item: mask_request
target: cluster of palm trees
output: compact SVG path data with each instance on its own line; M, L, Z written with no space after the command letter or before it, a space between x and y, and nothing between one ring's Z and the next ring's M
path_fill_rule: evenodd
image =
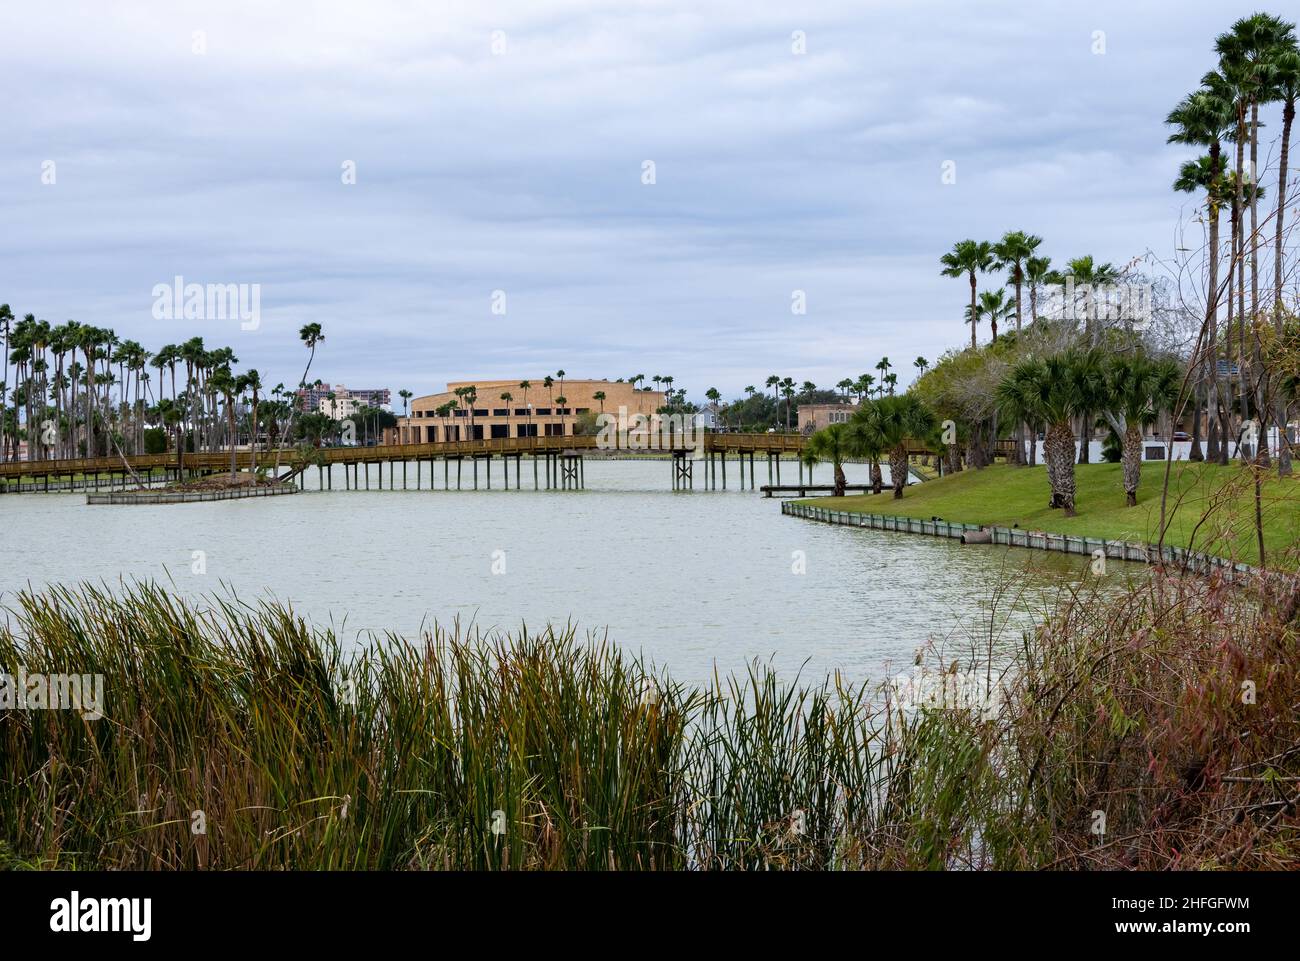
M1023 328L1023 294L1028 286L1031 303L1031 319L1037 315L1038 292L1043 285L1056 282L1051 270L1050 258L1036 254L1043 238L1017 230L1006 232L1000 241L994 242L969 239L958 241L951 251L941 257L941 273L945 276L967 279L971 298L965 310L965 322L970 326L971 348L977 346L977 329L980 320L989 320L993 342L997 340L999 322L1005 327L1014 317L1016 331ZM978 275L991 272L1006 272L1005 283L981 293L978 288ZM1011 297L1007 297L1007 287L1013 290Z
M1205 317L1193 358L1195 406L1209 413L1205 453L1200 450L1200 416L1195 417L1192 457L1227 463L1231 440L1241 424L1251 420L1275 426L1283 437L1288 419L1285 401L1266 363L1267 341L1283 336L1288 314L1282 300L1285 271L1284 227L1286 210L1295 198L1288 195L1289 142L1300 88L1300 59L1294 23L1259 13L1240 19L1214 42L1219 64L1168 114L1169 142L1203 148L1206 153L1181 165L1174 189L1199 195L1207 237L1205 253ZM1281 134L1271 240L1266 236L1268 214L1261 220L1259 202L1266 197L1257 172L1262 109L1280 108ZM1290 448L1283 442L1278 452L1279 472L1290 472ZM1261 268L1261 256L1272 248L1272 284ZM1263 430L1258 459L1268 462L1268 432ZM1226 210L1229 219L1227 244L1223 243L1221 219ZM1221 305L1227 315L1223 329L1218 323Z
M995 387L999 407L1015 423L1044 429L1043 451L1050 492L1049 507L1062 509L1066 516L1075 516L1075 481L1076 425L1089 425L1099 411L1120 439L1122 472L1127 506L1136 506L1142 455L1142 428L1172 414L1185 371L1173 358L1152 356L1141 350L1112 354L1087 346L1070 348L1041 358L1029 358L1018 362Z
M30 314L16 321L8 304L0 304L0 333L4 340L0 385L0 459L17 460L24 440L28 460L129 455L148 452L150 431L160 432L161 448L233 452L245 438L255 451L259 435L282 446L299 411L296 393L279 384L265 397L262 377L255 368L236 373L238 361L230 347L208 348L200 336L150 352L137 341L120 339L113 330L71 321L55 326ZM319 323L302 326L299 337L311 352L301 382L304 386L317 343L323 339Z
M803 462L810 467L823 462L832 463L834 470L834 496L843 496L846 485L843 464L848 460L863 459L869 463L873 491L880 494L883 484L881 460L888 459L893 498L901 498L910 473L909 445L915 441L935 443L938 423L932 410L913 393L887 395L862 401L848 422L831 424L812 434L800 455Z

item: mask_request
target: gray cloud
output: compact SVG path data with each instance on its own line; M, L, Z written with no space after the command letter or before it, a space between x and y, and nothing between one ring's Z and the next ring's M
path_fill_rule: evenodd
M153 346L199 334L279 381L298 375L297 326L318 319L327 332L316 370L330 381L428 391L465 376L537 376L561 366L577 377L670 373L698 399L708 385L730 394L775 372L828 385L889 355L897 365L962 342L965 286L938 276L937 257L957 239L1023 228L1044 235L1048 254L1124 261L1150 248L1167 251L1184 199L1168 190L1182 152L1165 146L1164 114L1212 63L1211 39L1251 4L1016 3L668 3L151 5L113 12L91 3L8 6L0 16L6 47L6 146L0 153L4 280L0 294L19 313L97 323ZM192 281L262 283L263 327L251 333L220 322L156 322L150 315L150 288L179 274ZM807 290L808 316L790 315L791 290ZM493 289L509 296L504 318L488 312ZM57 185L39 184L42 161L57 162ZM358 185L340 183L342 161L358 163ZM791 55L792 31L806 31L808 54ZM957 162L957 185L940 184L943 161ZM657 184L640 184L643 160L656 161ZM491 31L505 31L507 53L492 55ZM1107 54L1091 53L1093 30L1106 31ZM191 53L193 30L205 30L207 53Z

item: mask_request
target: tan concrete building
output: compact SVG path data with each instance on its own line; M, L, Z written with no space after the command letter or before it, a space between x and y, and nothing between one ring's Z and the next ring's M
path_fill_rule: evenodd
M846 403L837 403L833 404L800 404L797 409L798 431L805 436L834 423L847 423L857 409L856 404Z
M639 389L627 382L565 378L562 384L557 378L548 389L541 379L530 379L527 390L521 386L522 379L451 382L444 392L413 398L409 416L397 417L397 426L385 442L423 443L453 440L539 436L572 436L579 417L587 413L617 415L621 405L629 418L639 414L650 416L665 403L665 392ZM456 392L471 386L477 391L471 411L465 396ZM438 412L454 401L455 408Z

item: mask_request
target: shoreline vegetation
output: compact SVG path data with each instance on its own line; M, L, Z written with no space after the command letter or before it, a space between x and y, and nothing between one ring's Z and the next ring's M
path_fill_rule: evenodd
M796 503L849 512L878 513L983 525L1157 544L1160 540L1161 487L1140 488L1135 507L1125 507L1122 464L1075 465L1077 516L1068 517L1048 504L1045 468L1001 464L959 472L907 487L904 498L889 501L876 494L799 499ZM1226 467L1207 463L1178 462L1171 466L1164 544L1198 551L1254 566L1259 564L1253 477L1252 469L1235 463ZM1300 492L1292 478L1269 477L1262 481L1260 507L1267 562L1271 567L1288 571L1300 568L1294 548L1300 541Z
M29 675L71 670L104 678L103 718L89 720L74 710L6 710L0 717L0 869L960 869L1279 868L1300 864L1295 812L1300 778L1296 597L1258 597L1220 585L1158 574L1121 592L1068 594L1042 627L1024 635L1005 670L995 674L990 649L948 662L920 651L909 677L945 692L907 705L901 688L864 689L840 679L781 679L761 665L703 687L684 686L600 639L579 640L574 627L487 637L435 629L411 643L390 634L354 649L275 602L244 603L231 596L185 601L152 582L20 593L0 629L0 666ZM985 692L975 703L948 699L966 681Z

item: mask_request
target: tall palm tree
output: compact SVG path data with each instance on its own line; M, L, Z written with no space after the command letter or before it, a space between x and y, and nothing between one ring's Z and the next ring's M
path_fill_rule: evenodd
M1029 257L1025 263L1025 281L1029 284L1030 300L1030 318L1031 324L1038 319L1038 294L1041 287L1048 282L1048 277L1052 274L1051 257Z
M1206 162L1191 169L1184 165L1174 185L1175 189L1186 192L1205 190L1206 219L1208 224L1206 315L1202 339L1208 354L1208 369L1205 376L1211 425L1207 455L1226 464L1226 442L1220 447L1218 440L1226 423L1220 411L1217 356L1218 352L1218 305L1221 295L1219 280L1220 214L1226 185L1222 143L1233 130L1233 113L1231 105L1208 89L1201 89L1184 98L1167 117L1166 124L1175 128L1168 138L1169 143L1208 147ZM1200 460L1199 443L1194 439L1190 459ZM1202 367L1201 349L1196 349L1193 361L1198 367ZM1198 402L1194 415L1198 422L1200 417Z
M13 311L8 303L0 304L0 327L3 331L3 365L0 369L0 461L6 460L5 427L6 422L7 398L6 394L9 381L10 351L10 332L14 319Z
M791 403L796 392L794 382L792 377L787 376L779 383L780 390L786 401L785 406L786 410L785 423L785 428L788 433L790 429Z
M976 347L976 333L974 321L977 315L977 272L985 272L991 269L995 261L992 245L988 242L969 239L956 242L951 252L945 254L940 258L942 267L941 275L951 277L968 277L970 292L970 311L967 318L971 321L971 348Z
M607 398L606 392L602 390L594 392L592 399L599 401L601 414L603 415L605 411L604 407L604 403Z
M251 392L251 469L255 474L257 469L257 443L258 437L260 393L263 387L259 371L255 368L250 368L241 379L243 387Z
M772 374L765 381L766 386L773 389L773 394L774 404L779 405L779 399L778 392L781 379L778 375Z
M95 434L95 365L98 347L102 334L100 330L90 325L83 325L77 330L79 341L77 345L82 351L86 361L86 376L87 380L85 413L86 419L87 457L96 457Z
M278 478L281 458L281 450L287 438L294 412L301 407L301 391L307 387L307 379L317 346L325 340L321 325L314 322L303 325L299 331L300 342L309 350L309 356L302 376L299 382L299 391L295 391L293 405L287 414L277 446L273 471L273 476Z
M1152 423L1172 409L1180 390L1182 372L1175 362L1168 360L1155 360L1143 354L1133 354L1114 357L1105 369L1107 406L1104 414L1121 441L1122 449L1121 462L1127 507L1137 506L1136 494L1140 480L1142 452L1142 427Z
M997 385L996 394L1000 407L1016 419L1046 424L1044 454L1051 493L1049 507L1063 509L1067 517L1075 516L1074 420L1089 410L1104 379L1099 357L1094 351L1074 349L1040 359L1023 360Z
M1296 103L1300 95L1300 56L1294 35L1288 44L1280 45L1274 56L1272 64L1277 97L1283 104L1281 141L1279 152L1278 194L1274 228L1274 274L1273 309L1275 334L1281 334L1284 322L1283 292L1284 236L1284 214L1287 202L1289 155L1289 143L1296 112ZM1292 472L1292 462L1288 431L1288 404L1284 393L1278 390L1274 405L1273 419L1279 435L1278 467L1279 475L1286 476Z
M1022 231L1009 231L993 247L996 260L996 268L1000 270L1006 269L1010 271L1008 283L1015 291L1014 301L1017 333L1022 330L1022 312L1021 308L1024 283L1026 279L1026 266L1042 242L1042 238Z

